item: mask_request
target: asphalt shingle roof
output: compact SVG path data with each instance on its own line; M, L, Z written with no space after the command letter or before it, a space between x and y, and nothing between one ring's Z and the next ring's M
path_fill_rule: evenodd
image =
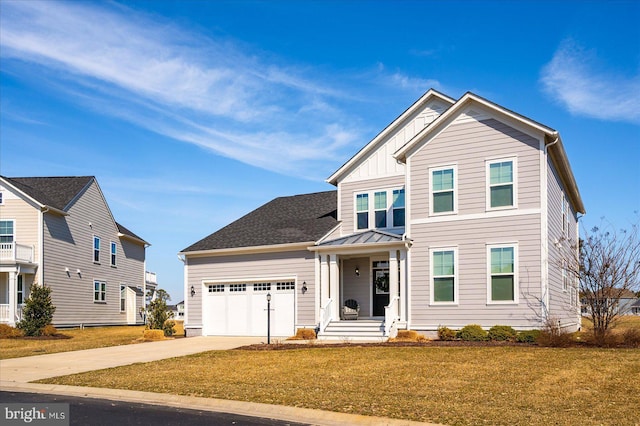
M14 177L12 178L1 176L7 181L23 192L43 205L49 206L61 211L66 211L73 199L77 197L82 190L89 185L96 178L92 176L47 177ZM143 241L143 239L125 227L116 222L119 232L137 239Z
M76 177L17 177L13 178L3 177L8 181L25 193L39 202L59 210L65 211L69 204L90 181L95 178L91 176L78 176Z
M332 191L276 198L232 223L183 250L184 252L269 245L316 241L323 236L337 225L337 191Z

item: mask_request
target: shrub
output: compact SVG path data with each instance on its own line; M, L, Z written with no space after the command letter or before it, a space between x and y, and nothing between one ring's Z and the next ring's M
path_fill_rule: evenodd
M483 341L487 340L487 332L479 325L475 324L471 324L464 327L456 333L456 337L464 341Z
M304 328L299 328L301 329L297 329L295 338L297 339L306 340L311 340L316 339L316 334L314 329Z
M43 285L32 284L30 288L30 295L25 301L25 305L23 309L23 319L15 325L23 331L26 336L40 336L44 327L52 322L53 315L56 309L51 300L51 289Z
M455 340L456 336L456 332L453 330L447 327L439 327L437 331L438 333L438 338L443 341L450 341Z
M497 325L490 328L488 332L488 336L489 340L496 341L515 341L516 339L517 333L511 326Z
M524 343L536 343L542 331L538 330L524 330L526 331L521 331L517 333L516 340L517 342Z
M11 338L21 337L25 334L19 329L10 326L6 324L0 324L0 339L4 339Z
M567 347L573 343L573 339L572 334L568 332L560 326L560 322L552 318L548 318L537 340L537 343L542 346L555 347Z
M163 330L153 329L147 329L143 331L143 339L146 340L163 340L164 338L164 334Z
M428 340L423 334L421 334L414 330L398 330L398 335L389 341L396 342L424 342Z
M58 332L56 328L53 325L49 324L48 323L41 331L41 335L44 336L55 336Z
M164 289L156 289L157 298L149 303L148 307L147 326L150 329L163 330L165 336L172 336L175 332L174 327L175 323L172 319L174 314L167 307L166 301L171 299Z
M622 341L625 346L636 347L640 347L640 328L629 328L623 332L622 337Z
M163 326L163 330L164 336L172 336L175 334L175 330L174 325L175 327L175 321L171 320L166 320Z

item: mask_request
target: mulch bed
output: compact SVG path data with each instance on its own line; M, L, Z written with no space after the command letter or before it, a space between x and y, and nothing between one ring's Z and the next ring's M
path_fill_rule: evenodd
M14 337L14 339L33 340L57 340L70 339L73 337L63 334L54 334L56 335L38 336L30 336Z

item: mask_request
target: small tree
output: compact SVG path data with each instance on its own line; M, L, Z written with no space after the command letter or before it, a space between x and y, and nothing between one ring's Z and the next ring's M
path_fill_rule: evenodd
M40 336L45 326L51 324L56 307L52 304L51 295L51 289L43 285L32 284L30 288L30 295L25 301L25 305L22 314L22 320L15 325L23 331L26 336Z
M634 223L629 230L612 231L610 225L604 228L594 227L590 232L585 232L579 243L579 261L573 271L579 279L581 299L585 305L593 323L593 331L596 344L605 345L608 332L615 323L621 313L620 299L628 294L638 290L640 283L640 241L638 233L638 224Z
M173 312L169 311L166 302L171 299L169 295L164 289L156 289L156 298L148 304L147 328L152 329L164 330L165 336L172 336L175 332L174 328L175 322L171 320L173 317Z

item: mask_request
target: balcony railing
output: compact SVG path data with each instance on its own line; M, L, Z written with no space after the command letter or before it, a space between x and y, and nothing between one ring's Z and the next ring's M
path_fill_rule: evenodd
M153 272L146 271L145 276L146 283L151 284L157 284L157 279L156 274L157 273Z
M9 243L0 243L0 260L2 261L32 263L34 262L34 247L13 242Z

